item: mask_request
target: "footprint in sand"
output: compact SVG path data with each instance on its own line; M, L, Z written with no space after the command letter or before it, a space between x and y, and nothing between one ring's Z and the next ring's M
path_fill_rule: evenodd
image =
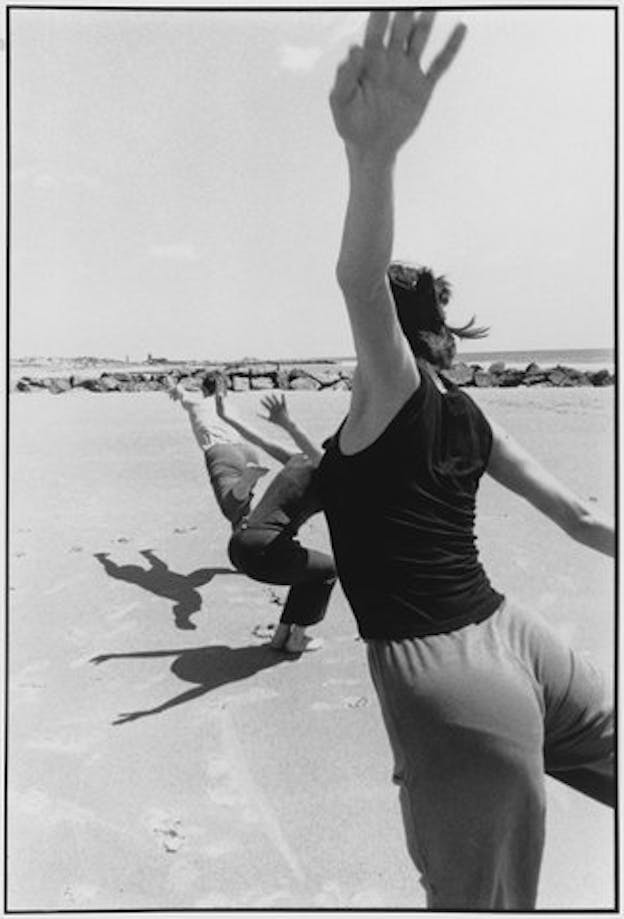
M265 625L259 624L254 627L251 634L258 638L265 639L271 639L276 627L276 623L269 623Z
M343 700L343 704L348 708L357 709L369 706L369 700L364 696L360 696L358 697L350 697Z
M128 544L131 540L125 537L120 537L116 539L117 544L118 543Z
M269 596L269 602L273 603L279 606L284 606L284 599L278 592L271 588L267 588L267 592Z
M69 551L69 552L74 553L79 553L83 551L83 548L80 546L72 546Z
M165 818L160 821L159 825L151 827L153 834L157 837L165 852L172 854L178 852L185 839L182 829L181 819L176 818Z
M363 696L357 697L348 697L343 699L342 702L326 702L318 701L313 703L310 707L313 711L326 711L337 710L342 708L359 709L366 707L370 704L369 700Z
M24 552L17 552L13 555L17 558L21 558L26 556L26 553Z

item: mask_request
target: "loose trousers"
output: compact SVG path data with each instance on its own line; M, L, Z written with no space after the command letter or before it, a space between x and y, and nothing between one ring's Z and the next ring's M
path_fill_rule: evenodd
M490 618L451 633L412 639L367 642L368 660L395 760L394 781L398 784L408 850L421 875L429 908L448 910L534 910L544 841L545 807L545 772L606 804L614 805L613 717L599 674L583 656L575 653L539 618L506 601Z
M224 516L234 525L238 524L243 517L249 513L251 505L251 496L241 500L233 495L233 488L240 480L248 463L259 464L259 455L251 446L243 442L215 443L205 451L205 461L212 488L219 507Z

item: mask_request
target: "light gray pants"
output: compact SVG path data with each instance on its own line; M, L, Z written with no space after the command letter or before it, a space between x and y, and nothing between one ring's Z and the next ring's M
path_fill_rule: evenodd
M491 618L451 633L407 640L367 642L369 664L395 759L394 779L398 784L408 847L427 893L427 906L433 909L534 910L544 839L545 807L544 776L546 772L604 803L613 804L614 788L612 708L606 701L601 677L583 656L573 653L540 618L506 602Z

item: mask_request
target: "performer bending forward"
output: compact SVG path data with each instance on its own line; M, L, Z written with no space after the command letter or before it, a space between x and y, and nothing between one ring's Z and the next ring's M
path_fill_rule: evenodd
M265 583L290 586L282 616L271 642L273 647L295 653L317 650L322 646L322 640L306 635L306 628L317 624L324 618L336 579L336 572L332 556L324 552L302 546L296 537L301 526L321 510L313 476L321 457L321 452L289 415L284 396L269 395L262 400L268 419L285 430L300 449L300 453L291 453L283 468L268 485L260 501L236 525L228 546L228 553L233 565L250 577ZM227 405L224 387L220 387L216 396L217 413L246 438L259 436L233 415Z
M474 532L475 498L483 472L524 497L579 542L610 555L614 554L613 527L585 506L498 428L488 422L473 400L437 374L452 358L453 332L446 324L432 275L395 266L388 273L393 239L393 173L398 150L417 128L438 80L454 60L466 30L459 25L425 72L420 60L433 23L432 14L371 12L362 47L355 47L338 70L330 101L336 128L345 142L350 188L337 274L351 324L358 361L348 415L327 450L316 474L340 579L366 644L369 664L393 751L409 851L421 873L430 909L521 910L534 909L544 840L545 772L608 804L613 802L613 733L611 713L594 670L572 651L536 616L506 601L490 583L478 559Z

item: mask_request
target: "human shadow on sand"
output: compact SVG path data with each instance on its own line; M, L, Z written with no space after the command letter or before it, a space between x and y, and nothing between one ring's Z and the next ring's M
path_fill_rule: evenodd
M111 659L138 658L175 657L170 669L180 679L197 685L151 709L122 713L111 723L122 724L147 716L158 714L176 706L196 699L216 688L226 684L243 680L261 671L283 663L293 662L296 658L280 654L267 645L232 648L222 645L212 645L198 648L104 654L91 658L91 663L100 664Z
M218 574L230 575L240 573L233 569L219 567L198 569L186 575L170 570L166 563L156 556L151 549L144 549L139 552L148 562L150 567L146 569L138 565L118 565L109 558L109 552L94 552L94 557L98 560L110 577L135 584L159 596L175 601L172 611L174 615L174 621L177 628L187 630L197 628L189 617L201 609L202 597L196 588L207 584Z

